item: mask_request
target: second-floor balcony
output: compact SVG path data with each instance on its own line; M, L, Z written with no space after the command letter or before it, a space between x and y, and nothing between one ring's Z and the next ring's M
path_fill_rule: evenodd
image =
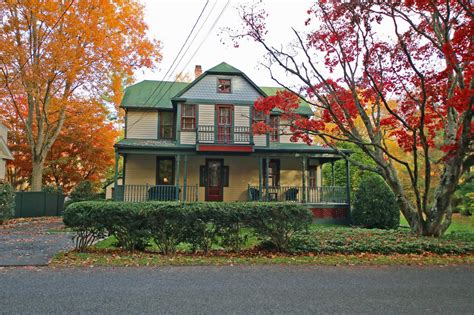
M199 125L197 129L197 134L196 138L198 144L209 144L232 145L252 145L253 141L250 127L246 126L241 126L221 125L217 126L211 125Z

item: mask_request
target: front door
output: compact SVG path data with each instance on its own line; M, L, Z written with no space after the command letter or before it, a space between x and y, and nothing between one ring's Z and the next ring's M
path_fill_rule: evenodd
M232 134L231 135L232 125L232 106L228 105L216 105L217 115L217 128L218 130L217 139L219 143L230 143Z
M206 163L207 174L206 197L205 201L223 201L223 160L207 160Z

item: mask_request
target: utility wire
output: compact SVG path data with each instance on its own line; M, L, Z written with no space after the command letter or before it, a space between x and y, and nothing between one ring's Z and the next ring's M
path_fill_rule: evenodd
M181 53L188 42L191 36L199 22L209 2L209 0L207 0L202 9L192 28L187 36L178 53L174 59L171 65L161 80L143 104L147 104L160 87L164 86L164 84L163 83L178 59ZM142 114L132 125L128 126L127 125L127 129L131 129L132 128L144 118L147 113L142 113ZM200 30L200 28L195 35L195 37L196 37Z

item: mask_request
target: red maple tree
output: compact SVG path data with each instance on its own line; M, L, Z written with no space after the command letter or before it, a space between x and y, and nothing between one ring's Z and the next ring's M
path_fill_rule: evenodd
M335 142L346 141L358 145L375 163L375 167L351 160L356 165L382 175L395 194L401 210L414 232L425 235L439 236L449 227L451 220L451 200L458 181L470 158L470 146L472 139L472 109L474 100L473 55L474 21L470 1L452 0L444 1L410 0L404 1L318 1L307 11L308 15L303 31L294 30L295 42L287 48L272 45L267 39L266 12L259 4L239 7L243 28L229 32L237 47L245 37L261 44L268 54L265 64L274 80L288 91L312 104L316 114L312 119L292 116L293 139L301 138L309 143L316 137L337 150ZM279 106L274 96L256 101L255 106L265 112ZM401 184L400 167L410 177L410 192ZM282 79L276 75L275 68L282 68L292 80ZM402 156L396 153L388 143L393 140L406 154ZM441 173L436 179L432 168L441 165ZM285 112L290 115L293 108L286 108ZM409 199L412 189L415 199ZM434 159L441 152L443 157Z

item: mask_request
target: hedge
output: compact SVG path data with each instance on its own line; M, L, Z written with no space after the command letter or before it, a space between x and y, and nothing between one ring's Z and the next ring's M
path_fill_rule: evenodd
M150 239L154 241L162 253L169 254L175 252L178 244L184 242L189 243L193 251L203 250L206 254L210 249L212 244L219 243L225 250L239 251L246 240L246 236L242 232L243 227L251 228L262 242L269 242L277 249L281 251L287 250L289 242L295 233L306 230L311 223L312 215L304 206L298 204L253 202L213 203L144 202L140 203L116 202L85 201L71 204L64 212L64 224L77 232L74 238L76 249L82 250L91 245L98 239L107 235L114 235L124 249L131 251L145 249Z

